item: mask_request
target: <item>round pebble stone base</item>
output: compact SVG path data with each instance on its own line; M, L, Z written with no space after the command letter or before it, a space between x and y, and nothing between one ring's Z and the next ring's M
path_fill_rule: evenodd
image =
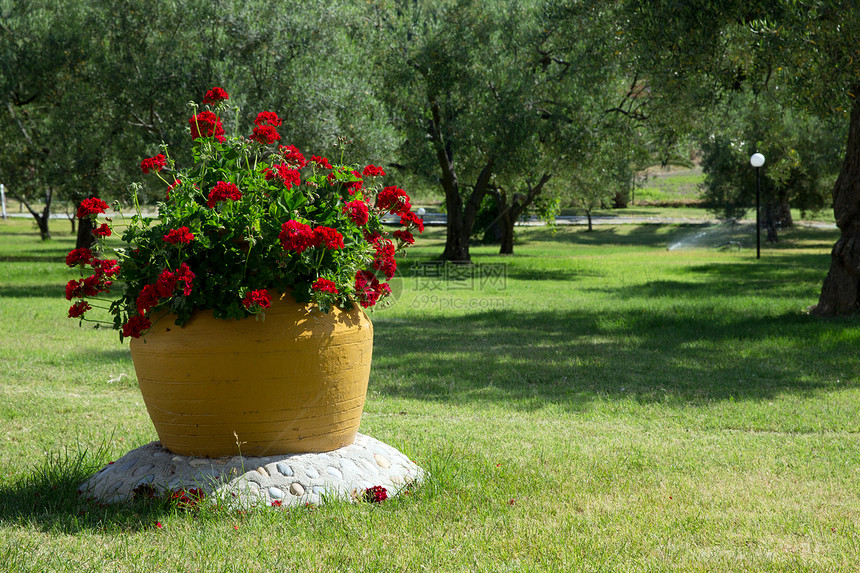
M177 455L162 447L159 442L153 442L133 450L101 470L79 486L80 494L106 504L130 500L141 490L163 495L174 491L196 489L202 490L208 499L225 500L231 504L243 507L266 505L286 506L324 503L326 499L339 498L349 500L360 499L366 490L378 486L384 487L390 498L410 485L422 481L425 472L398 450L369 436L358 434L354 444L324 453L287 454L263 457L249 457L199 458Z

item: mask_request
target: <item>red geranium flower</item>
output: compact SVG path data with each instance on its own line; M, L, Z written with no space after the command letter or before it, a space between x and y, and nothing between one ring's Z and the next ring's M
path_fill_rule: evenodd
M159 276L155 284L155 291L159 298L168 298L172 296L174 292L178 282L177 278L174 273L166 269L165 268Z
M124 337L139 338L143 332L151 328L151 322L146 318L140 315L133 315L122 327L122 333Z
M360 200L356 200L344 204L343 211L357 226L363 226L368 223L369 215L369 211L366 203Z
M191 295L193 284L193 279L197 276L190 269L190 268L186 263L182 263L177 271L175 271L174 275L178 282L184 283L183 290L183 295L187 297Z
M392 234L399 240L408 245L414 244L415 240L413 234L408 231L402 230L397 230Z
M142 160L141 164L141 168L144 174L148 174L151 170L160 171L166 166L166 159L163 154L159 154L159 155Z
M365 490L364 495L364 500L373 503L380 503L388 498L387 490L381 486L375 486Z
M160 299L158 290L156 285L148 284L143 287L136 300L136 308L139 315L144 315L157 305Z
M273 166L273 170L266 174L266 179L276 178L280 179L288 190L294 185L298 186L300 183L300 173L298 169L294 169L287 165L282 163ZM271 178L268 174L271 173Z
M318 156L312 156L311 161L321 168L326 169L331 169L333 168L329 162L327 158Z
M238 200L242 198L242 195L238 188L235 184L222 181L218 181L208 195L207 206L210 208L214 208L216 203L229 200Z
M215 103L229 99L228 93L223 89L219 87L214 87L207 91L205 95L202 104L210 104Z
M281 139L280 135L274 127L270 125L256 125L250 138L250 139L264 145L272 144Z
M284 250L293 250L301 254L307 248L314 246L314 232L309 226L294 220L289 220L282 225L282 230L278 236Z
M68 317L71 318L75 318L83 316L85 312L92 308L88 302L81 300L72 305L69 310Z
M362 189L363 185L363 181L361 179L361 174L353 170L352 173L359 180L347 183L346 187L351 196L353 195Z
M121 268L117 264L117 260L113 259L94 259L90 262L97 275L108 277L114 276L118 274Z
M229 97L228 93L223 89L219 87L214 87L207 91L202 102L204 105L209 104L213 104L217 103L221 101L226 101Z
M299 169L305 168L307 161L302 153L293 145L288 145L286 146L279 146L278 150L285 162Z
M421 218L413 212L409 211L401 212L401 217L400 221L402 225L409 227L411 225L415 225L420 234L424 230L424 226L423 219Z
M377 208L381 211L388 211L392 213L398 213L407 212L411 209L410 198L403 190L396 187L390 186L383 189L379 194L377 198Z
M260 112L254 122L258 126L267 125L276 127L281 125L282 121L277 115L276 113L268 111Z
M365 308L371 307L375 305L380 295L379 289L380 284L374 273L366 270L357 271L354 284L356 295L361 306Z
M395 248L392 242L388 240L380 239L375 244L376 250L373 265L374 268L383 272L388 280L392 278L396 271Z
M82 266L89 264L93 260L93 255L89 248L77 248L68 253L66 259L66 263L69 267Z
M194 239L194 235L190 231L188 227L183 226L177 229L171 229L168 233L163 236L163 240L168 243L175 244L188 244Z
M74 298L78 298L83 295L80 289L81 281L75 280L73 279L68 282L65 288L65 296L67 300L71 300Z
M204 111L191 117L189 121L192 139L195 140L202 138L214 137L220 143L226 141L220 118L210 111Z
M111 236L112 232L108 224L103 222L100 226L92 230L92 234L95 236L106 237Z
M344 249L344 243L342 234L335 229L327 227L318 227L314 229L314 246L323 245L330 250Z
M83 218L90 215L103 214L108 207L107 203L96 197L84 199L81 203L77 212L77 218Z
M250 309L253 307L258 306L263 309L270 308L271 302L271 297L266 289L261 289L247 292L242 302L246 309Z
M372 165L367 165L362 172L362 176L384 176L385 174L384 170L380 167Z
M318 278L312 285L312 290L319 292L326 292L334 294L338 294L338 291L334 282L330 280L323 278Z

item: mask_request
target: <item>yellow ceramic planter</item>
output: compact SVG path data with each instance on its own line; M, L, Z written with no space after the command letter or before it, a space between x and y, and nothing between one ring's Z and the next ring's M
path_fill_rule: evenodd
M373 329L370 320L357 304L350 312L335 308L327 314L310 305L298 304L287 294L266 310L265 320L215 320L211 312L197 311L183 328L175 325L170 315L159 320L143 339L131 339L130 348L144 402L163 446L178 454L211 457L238 455L241 447L241 454L258 456L290 453L330 451L353 443L361 420L371 362Z

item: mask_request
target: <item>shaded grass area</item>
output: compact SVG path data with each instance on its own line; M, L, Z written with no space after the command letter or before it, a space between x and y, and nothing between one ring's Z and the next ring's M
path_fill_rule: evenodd
M0 260L0 442L0 571L236 571L286 569L356 571L851 571L860 557L860 463L857 318L817 319L804 312L816 300L836 235L832 229L795 229L756 262L754 251L666 250L669 243L697 228L687 225L614 225L587 234L582 228L519 229L515 257L500 257L491 246L473 248L476 266L449 270L433 261L444 241L443 229L429 229L402 264L395 303L372 313L375 329L374 363L361 431L404 451L433 476L420 489L379 506L341 504L281 511L268 508L242 513L222 509L191 511L144 501L102 508L77 497L76 486L98 467L156 438L138 391L130 358L113 331L81 329L66 316L62 287L71 276L61 263ZM26 235L10 236L0 223L0 256L29 251ZM58 252L71 249L71 236L51 241Z

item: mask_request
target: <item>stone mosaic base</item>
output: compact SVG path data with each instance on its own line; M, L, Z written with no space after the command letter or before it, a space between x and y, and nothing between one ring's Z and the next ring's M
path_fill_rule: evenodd
M185 489L203 489L207 498L222 499L243 507L278 504L285 506L323 503L327 498L357 499L369 488L379 486L386 488L389 497L394 496L411 483L421 482L425 472L395 448L366 435L358 434L354 444L330 452L254 457L197 458L177 455L162 447L159 442L153 442L134 450L102 469L79 487L81 494L105 503L116 503L131 499L136 488L148 485L160 493Z

